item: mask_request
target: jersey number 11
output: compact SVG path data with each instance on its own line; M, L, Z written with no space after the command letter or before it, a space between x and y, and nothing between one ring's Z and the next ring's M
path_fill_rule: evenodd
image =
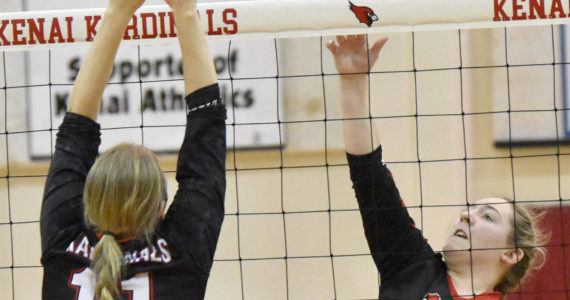
M96 280L95 275L90 268L86 268L79 272L74 272L71 277L70 286L76 289L76 300L90 300L94 299L95 293L95 288ZM149 273L141 273L129 279L121 282L121 287L122 293L128 295L130 300L146 300L150 299L150 282Z

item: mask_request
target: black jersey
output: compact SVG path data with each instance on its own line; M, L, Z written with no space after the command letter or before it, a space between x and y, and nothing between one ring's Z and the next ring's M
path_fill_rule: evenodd
M151 299L203 299L224 215L226 135L225 128L226 110L220 98L218 84L200 89L186 97L189 110L184 140L179 153L176 176L179 185L173 202L163 220L159 222L149 244L145 239L118 241L124 253L126 273L121 284L123 298L136 300ZM90 266L94 248L98 241L98 235L85 224L82 197L86 175L97 157L100 140L100 126L90 119L76 114L67 113L57 135L56 147L46 183L41 213L42 261L44 268L42 299L67 299L94 300L95 278Z
M382 162L382 152L380 148L366 155L355 155L347 154L350 172L363 223L366 238L374 261L381 276L380 299L384 300L401 299L411 300L464 299L458 297L452 282L447 275L447 269L441 255L435 253L414 224L413 220L409 215L389 170ZM500 299L500 293L490 292L476 297L482 300Z

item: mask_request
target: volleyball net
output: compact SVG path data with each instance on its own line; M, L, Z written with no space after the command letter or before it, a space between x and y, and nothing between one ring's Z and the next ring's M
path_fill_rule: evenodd
M553 238L546 246L550 256L535 285L527 285L508 299L567 299L570 292L569 208L570 196L570 103L568 99L567 57L569 4L562 1L466 0L456 4L448 1L298 0L279 1L259 0L199 4L199 12L209 40L223 98L228 105L227 133L228 137L226 215L207 292L206 299L375 299L378 295L379 278L365 240L344 151L337 71L324 44L339 34L367 34L370 45L384 34L390 37L370 75L370 121L380 129L385 159L412 216L435 250L440 250L459 211L469 203L484 197L503 196L548 210L544 222ZM39 216L43 187L58 127L63 117L75 76L101 21L104 9L0 13L0 250L0 299L38 299L41 283ZM171 191L177 190L174 182L175 158L184 133L185 113L181 61L172 15L166 6L145 6L136 13L126 31L101 107L102 151L119 142L141 143L158 153Z

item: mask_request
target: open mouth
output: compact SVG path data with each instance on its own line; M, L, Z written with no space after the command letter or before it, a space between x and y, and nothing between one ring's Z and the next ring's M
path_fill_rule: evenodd
M466 233L466 232L461 229L457 229L454 234L454 236L456 236L464 239L468 239L468 237Z

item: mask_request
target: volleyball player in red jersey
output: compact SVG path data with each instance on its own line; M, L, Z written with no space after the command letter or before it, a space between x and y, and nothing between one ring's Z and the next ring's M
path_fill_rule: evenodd
M110 0L97 35L85 59L72 89L68 111L59 129L55 149L46 183L40 221L42 243L43 287L43 299L89 299L203 299L224 215L226 135L225 128L226 108L220 96L215 69L196 9L196 0L166 0L173 12L184 66L184 84L188 109L186 131L179 154L176 176L179 185L173 203L165 214L166 194L165 178L155 155L142 145L120 144L106 151L96 159L100 142L100 125L96 122L102 95L111 73L116 53L126 27L136 10L143 4L144 0Z
M458 221L444 245L443 254L435 253L414 224L407 211L390 172L382 160L382 150L379 144L378 132L368 119L369 93L367 73L377 60L388 38L381 38L369 48L366 35L338 36L336 41L331 41L326 45L334 57L337 70L340 74L341 98L344 137L351 178L361 214L366 238L374 261L381 276L380 300L455 299L499 300L506 293L516 288L533 264L534 257L544 252L542 248L536 247L544 236L536 225L536 216L523 207L502 198L489 198L478 200L459 216Z

